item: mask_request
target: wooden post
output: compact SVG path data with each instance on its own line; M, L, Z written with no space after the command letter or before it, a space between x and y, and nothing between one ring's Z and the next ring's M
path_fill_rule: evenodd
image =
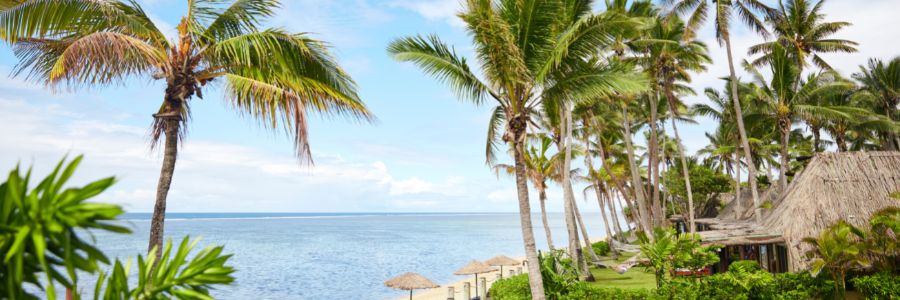
M447 300L455 300L455 293L454 288L455 287L452 286L448 287L448 295Z
M463 286L463 299L466 300L470 300L471 298L471 285L469 282L465 282Z
M484 277L482 277L478 283L480 286L480 290L479 299L482 300L486 300L487 298L487 293L486 278Z

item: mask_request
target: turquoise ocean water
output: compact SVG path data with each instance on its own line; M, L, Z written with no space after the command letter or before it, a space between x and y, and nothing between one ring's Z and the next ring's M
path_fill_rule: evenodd
M234 253L231 263L237 270L235 285L214 291L216 298L228 299L394 299L407 293L383 287L383 281L404 272L418 272L440 284L463 279L451 273L473 259L484 260L499 254L516 257L523 255L519 217L513 213L215 213L173 213L167 215L166 236L179 239L185 235L204 238L201 245L224 244L226 253ZM124 222L135 231L132 235L96 234L97 244L111 256L134 257L146 249L150 214L131 214L124 215ZM599 213L583 212L590 236L597 237L606 235ZM552 212L550 219L555 242L561 246L566 242L563 215ZM533 216L538 247L546 249L545 237L538 214Z

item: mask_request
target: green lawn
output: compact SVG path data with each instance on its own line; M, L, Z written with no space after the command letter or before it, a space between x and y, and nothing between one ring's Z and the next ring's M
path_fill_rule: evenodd
M614 270L606 268L591 268L591 272L596 280L593 284L604 287L617 288L644 288L651 289L656 288L654 274L646 272L640 267L635 267L622 274L617 274ZM616 262L622 262L634 254L623 253Z

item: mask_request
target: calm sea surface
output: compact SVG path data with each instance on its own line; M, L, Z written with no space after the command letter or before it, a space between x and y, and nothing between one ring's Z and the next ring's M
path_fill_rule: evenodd
M520 256L524 254L518 213L473 213L459 214L433 213L360 213L174 213L168 215L165 234L177 240L186 235L203 238L201 245L224 244L226 252L235 254L230 262L237 269L235 285L214 291L216 298L230 299L392 299L407 293L383 287L384 280L407 271L418 272L440 284L463 279L451 273L473 259L484 260L496 255ZM96 234L98 246L111 256L134 257L146 249L150 214L126 214L124 222L134 230L132 235ZM597 238L606 234L599 213L584 212L590 235ZM565 232L562 214L549 214L555 243L565 246ZM539 216L533 218L538 247L547 248Z

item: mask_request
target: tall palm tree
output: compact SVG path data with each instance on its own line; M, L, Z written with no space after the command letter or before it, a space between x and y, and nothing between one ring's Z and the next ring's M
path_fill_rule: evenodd
M420 36L400 38L391 42L387 50L395 59L414 63L427 73L449 85L459 98L480 104L489 99L497 105L489 123L487 160L493 160L493 149L502 139L513 152L522 233L529 274L529 283L533 299L545 299L533 233L523 152L531 113L549 98L557 101L610 95L614 90L641 91L645 83L629 69L611 67L603 63L587 64L586 59L611 42L607 37L612 33L635 26L634 21L611 14L590 15L591 1L563 1L469 0L459 15L472 39L475 55L483 74L483 79L474 74L466 59L460 56L436 36Z
M847 82L826 80L827 75L819 74L810 75L806 80L801 80L799 75L800 69L786 49L777 44L771 48L769 64L771 68L772 80L767 82L760 72L752 65L745 61L746 70L753 75L756 84L759 88L758 96L765 102L765 107L760 108L770 119L776 122L780 138L779 144L780 148L779 184L782 189L788 186L786 174L790 164L790 160L788 152L793 123L798 117L837 118L851 118L850 112L857 110L849 107L812 105L807 101L836 89L847 88Z
M775 40L752 46L747 53L752 55L763 54L753 62L757 65L771 63L774 58L773 54L775 45L784 48L799 68L798 74L802 76L805 66L810 62L826 71L834 69L819 55L825 53L849 53L856 52L857 43L849 40L831 38L831 36L852 23L847 22L825 22L825 15L820 11L826 0L787 0L786 4L780 0L777 10L769 16L769 21L772 25L775 36Z
M698 29L707 18L711 9L714 14L714 20L717 42L725 45L729 70L730 94L741 145L745 161L749 162L753 160L749 141L743 118L744 113L741 106L737 79L730 36L734 14L738 15L745 25L755 32L765 37L770 35L759 15L770 15L775 12L768 6L758 0L711 0L711 3L706 0L664 0L672 5L673 13L684 14L690 12L684 37L687 40L694 38ZM757 170L753 164L748 164L748 179L753 200L754 206L759 207L760 203L759 199L758 184L756 178ZM757 209L756 222L762 221Z
M900 116L897 112L897 106L900 105L900 57L895 57L886 63L879 59L870 59L867 65L860 67L860 72L853 75L853 78L861 82L863 86L863 91L877 100L872 111L880 111L890 122L900 122ZM880 132L882 139L882 148L886 150L896 150L900 149L900 139L895 131Z
M697 40L684 40L685 28L684 23L675 15L664 18L660 18L650 31L649 37L656 42L649 44L646 48L646 55L639 59L643 61L642 65L651 73L657 95L661 94L666 100L668 111L674 116L670 119L682 165L682 171L686 185L688 202L688 207L693 207L693 199L688 171L684 151L677 128L675 117L679 115L676 94L676 81L682 81L689 82L691 78L690 72L701 71L705 70L705 64L712 62L707 53L706 45ZM689 210L688 215L691 234L695 231L693 210ZM658 141L651 136L651 143ZM654 160L651 156L651 165Z
M306 124L310 113L343 116L355 119L372 120L372 116L357 94L355 82L337 64L325 44L302 33L293 33L278 29L264 29L259 27L279 5L278 0L238 0L229 4L211 0L187 0L187 12L177 27L178 36L173 41L166 37L136 2L79 0L55 1L29 0L0 13L3 40L11 44L19 62L14 72L50 86L74 88L106 86L120 84L133 77L142 77L165 81L166 86L159 110L155 113L151 131L154 146L164 136L163 149L164 155L151 225L149 248L162 245L166 202L174 171L179 141L183 139L190 117L190 102L195 96L201 99L208 83L221 81L228 105L273 130L283 129L293 139L297 157L312 162Z
M557 165L560 164L560 154L550 155L548 153L553 142L552 139L544 134L540 134L534 138L538 142L528 146L528 151L523 153L523 162L526 168L526 172L532 184L538 193L542 221L549 249L552 251L555 249L546 211L547 189L547 180L557 175ZM515 176L515 166L506 164L498 164L493 166L497 173L503 172L510 176ZM539 144L539 147L535 147L534 144Z

